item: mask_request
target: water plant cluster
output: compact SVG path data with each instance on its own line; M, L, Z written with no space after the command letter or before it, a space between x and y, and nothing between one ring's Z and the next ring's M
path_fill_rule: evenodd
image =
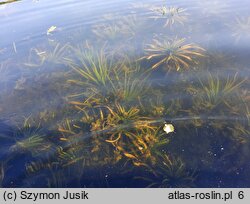
M110 15L101 16L106 21L88 27L83 32L88 37L77 39L79 42L62 42L50 35L47 44L31 48L20 69L24 71L12 86L23 102L19 106L26 113L22 119L18 119L14 128L0 121L0 139L4 147L0 154L0 186L52 187L198 187L211 180L213 187L227 186L227 178L249 173L250 169L245 169L249 156L249 98L247 89L250 81L233 67L227 67L226 71L209 67L214 63L214 67L225 62L217 54L213 55L198 43L192 42L188 36L180 36L175 30L185 26L191 16L185 8L168 5L156 6L139 4L131 6L131 10L138 8L145 10L145 17L138 16L135 12L126 16ZM236 22L244 31L248 21L238 18ZM9 75L6 64L1 63L0 69L2 73ZM240 37L235 26L232 30L237 41ZM35 76L29 77L28 72L35 70ZM0 86L4 87L8 82L1 81ZM172 128L166 132L166 123ZM22 167L17 171L15 164Z

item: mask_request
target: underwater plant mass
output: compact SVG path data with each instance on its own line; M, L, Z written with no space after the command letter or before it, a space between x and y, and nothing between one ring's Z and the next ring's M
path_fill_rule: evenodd
M226 187L236 188L250 187L250 91L249 87L250 63L249 57L250 47L250 18L248 10L250 2L231 0L223 1L212 0L204 5L202 0L180 1L125 0L119 1L109 0L104 3L99 0L88 1L74 0L51 1L47 0L15 0L11 1L0 1L0 91L0 187L37 187L60 188L80 187L129 188L181 188L194 187L203 188Z

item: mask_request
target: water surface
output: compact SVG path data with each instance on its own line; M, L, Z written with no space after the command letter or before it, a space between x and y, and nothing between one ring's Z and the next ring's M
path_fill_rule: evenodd
M0 141L0 186L5 187L249 187L250 160L249 131L249 54L250 30L249 1L221 0L206 1L198 0L159 1L145 0L140 1L131 0L109 1L91 0L63 0L59 1L41 0L28 0L12 1L0 1Z

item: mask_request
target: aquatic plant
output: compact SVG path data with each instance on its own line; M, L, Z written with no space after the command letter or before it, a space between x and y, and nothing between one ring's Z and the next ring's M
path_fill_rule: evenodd
M145 49L146 55L140 59L144 59L151 60L156 59L159 61L151 67L154 69L158 67L163 64L167 64L167 69L175 69L178 71L185 68L185 69L189 68L191 64L193 64L197 63L196 57L203 57L204 55L204 49L197 45L192 43L188 44L185 44L185 39L178 39L177 37L173 39L157 39L156 37L150 45L149 43Z
M238 17L228 26L230 27L232 31L232 35L236 40L236 42L240 41L242 39L250 38L250 16L248 17Z
M236 121L231 125L225 125L225 129L228 129L230 131L231 135L230 134L232 140L239 144L246 144L248 140L248 135L249 137L250 131L248 125L249 124L245 124L241 121L234 120Z
M4 0L6 1L2 1L1 0L0 5L2 5L15 2L22 1L20 0Z
M127 130L140 129L148 128L153 129L157 128L156 124L162 121L161 119L159 120L154 120L153 118L149 117L143 115L143 111L138 107L134 106L127 107L129 106L118 104L116 103L114 107L105 107L107 108L109 112L107 124L111 126L117 126L115 129L119 130L124 128L127 132Z
M102 150L102 155L105 151L109 153L105 160L111 162L118 162L122 157L122 155L128 155L127 151L131 152L133 147L134 150L138 150L136 144L142 144L144 140L144 146L147 142L149 144L153 142L159 141L161 137L157 130L158 126L156 125L157 121L156 122L149 118L141 116L137 107L131 107L129 108L117 103L113 106L104 106L99 108L99 114L97 114L97 109L91 124L91 131L89 136L84 136L84 134L80 133L79 144L76 145L82 147L81 142L81 136L84 141L87 140L89 144L93 144L88 146L88 148L92 147L90 151L96 154L100 154L100 150ZM65 140L68 143L73 144L74 139L79 134L72 129L69 124L64 127L59 129L63 134L71 134L70 137L66 135L61 139ZM78 131L85 131L78 125L72 125L76 128L73 129L79 128ZM84 159L89 161L88 156ZM162 130L161 134L164 132ZM142 137L147 137L144 139ZM149 148L146 149L149 151ZM74 148L76 147L74 144Z
M248 126L250 123L250 111L248 106L246 104L246 109L245 114L248 122Z
M162 131L162 127L160 125L159 127L155 126L156 127L150 126L152 127L145 127L140 129L136 129L132 131L126 133L126 137L123 138L115 143L114 144L114 145L123 155L127 160L132 162L133 165L137 167L140 166L145 166L149 163L150 164L155 162L156 161L155 154L156 154L163 151L166 147L166 146L169 142L169 138L167 138L165 133Z
M41 49L39 48L34 48L30 49L30 52L28 57L28 61L24 63L25 66L32 67L38 67L42 66L45 62L48 62L58 64L62 64L67 62L67 54L69 46L68 44L61 45L60 43L56 43L55 45L52 45L52 50Z
M50 142L46 139L46 136L43 129L39 126L41 125L36 126L32 126L32 123L30 123L29 118L24 120L25 121L22 127L18 129L15 133L15 144L13 144L10 148L11 151L26 151L30 152L33 156L37 156L43 152L45 152L49 150L52 146Z
M29 137L19 141L18 140L16 144L13 148L12 146L13 150L15 148L28 149L28 150L30 149L34 149L39 146L40 146L40 144L44 141L42 137L42 136L37 135L33 135Z
M104 166L108 164L114 164L120 160L121 158L118 151L111 145L105 141L106 134L109 134L109 130L105 129L105 121L104 116L102 111L100 111L100 115L94 115L95 119L91 124L91 131L86 132L86 127L83 126L84 122L83 121L78 123L67 120L57 129L61 132L62 136L60 139L63 145L63 147L59 149L58 153L58 157L63 167L67 167L84 164L86 166L84 167Z
M76 84L77 86L82 87L83 91L79 90L79 93L73 94L69 96L70 103L78 107L78 108L98 106L109 105L110 103L121 102L134 102L145 96L150 86L148 79L149 73L144 73L138 63L129 61L125 56L119 62L115 62L112 55L108 55L102 50L96 53L95 54L92 48L90 50L82 48L83 49L77 49L77 55L80 62L76 63L70 62L70 65L77 74L73 79L69 79L68 82L72 84Z
M138 113L139 113L139 109L135 107L130 107L132 108L128 109L124 107L119 104L116 104L114 108L112 107L106 106L106 107L109 112L108 116L107 114L106 116L102 110L100 110L100 118L93 122L92 121L92 125L91 131L98 132L100 132L101 135L103 131L104 133L107 138L106 141L112 143L113 143L117 141L121 138L124 133L129 132L129 130L133 125L132 126L133 121L138 120L140 117Z
M68 182L75 177L68 177L65 175L65 171L63 170L59 170L61 169L56 170L52 169L50 172L50 174L46 177L47 183L47 187L50 188L66 188L68 186ZM79 174L77 175L75 174L74 176L79 176Z
M127 121L135 120L139 118L138 113L139 113L139 109L135 107L130 107L132 108L127 109L123 106L119 104L116 104L115 107L115 111L111 109L111 108L107 106L108 109L113 118L112 121L119 124L129 122Z
M106 46L106 52L118 57L121 58L128 53L132 56L135 51L136 53L137 47L133 45L138 44L143 40L144 32L149 26L143 18L141 18L134 14L123 16L119 16L111 21L110 18L107 22L100 24L95 25L92 27L92 31L97 37L97 43L100 43L100 47L104 42ZM135 42L130 42L133 40Z
M216 71L217 67L226 67L228 69L232 64L234 60L235 59L226 52L228 51L222 50L224 51L215 50L211 51L211 50L207 52L206 53L206 59L203 61L205 62L204 65L205 66L204 68L208 66L208 65L211 66L210 72L211 70L212 72L212 67L214 67Z
M84 81L69 81L88 89L90 95L83 100L77 101L70 101L84 116L82 120L90 124L90 137L84 137L83 135L84 129L77 124L73 124L74 127L78 127L79 129L75 131L69 124L59 129L63 134L70 134L71 136L65 135L62 139L69 144L73 144L74 138L78 135L88 141L89 145L88 149L92 146L90 152L100 158L100 149L103 155L106 150L107 154L104 161L113 162L117 162L124 158L128 157L131 153L132 149L138 150L138 145L144 142L145 154L148 158L153 147L149 144L153 142L157 147L156 143L161 137L158 133L159 126L155 124L155 120L149 117L145 117L138 106L137 100L147 94L148 86L147 80L148 74L143 73L138 63L129 62L125 61L118 64L104 66L105 70L107 70L102 77L106 77L103 79L98 77L99 69L93 74L92 70L96 70L96 68L91 69L80 57L81 64L85 63L84 68L84 73L78 69L77 72ZM90 60L95 67L103 65L107 64L107 61L100 61L96 66L94 60ZM82 152L83 154L79 153L79 155L85 155L84 157L85 161L91 162L88 155ZM107 98L111 96L115 97L112 101L108 102L101 98ZM81 146L82 142L76 142L73 148L77 146ZM82 51L84 54L86 50L78 50L80 56L82 56ZM76 94L73 96L84 96L84 94ZM129 107L126 102L131 102ZM105 91L100 91L101 89L105 89ZM160 134L164 134L163 130ZM153 141L149 141L148 137ZM158 136L154 138L155 135L159 135ZM163 144L161 141L159 144Z
M45 50L45 54L40 54L42 61L46 61L51 62L58 64L66 63L64 62L67 61L67 54L69 46L67 43L63 45L59 44L61 43L55 43L57 44L53 45L53 49L46 52Z
M143 21L140 19L135 15L126 15L128 16L123 16L118 19L115 21L104 24L100 24L93 26L92 32L100 38L105 40L109 40L114 42L118 40L124 40L129 39L125 37L127 37L131 38L136 35L140 28L142 28Z
M123 16L119 22L118 23L119 27L121 28L123 33L131 39L132 38L137 37L140 32L144 32L147 28L148 26L144 20L140 18L136 15L134 14L130 14L132 15ZM140 38L143 36L139 35ZM138 38L137 40L139 40Z
M82 174L78 172L74 174L73 171L76 169L72 168L68 169L63 168L57 159L53 158L54 159L46 158L47 159L31 161L25 165L27 177L24 181L26 184L26 186L34 186L34 183L39 183L40 188L41 186L49 188L64 188L68 187L69 183L74 179L75 182L77 182L79 178ZM81 169L81 172L83 172L83 169ZM76 183L74 184L77 185Z
M106 106L107 111L100 109L99 117L91 123L91 137L95 144L94 151L104 149L102 148L106 146L103 144L104 140L107 144L112 144L115 149L111 150L111 154L115 161L119 161L123 157L130 159L137 159L132 162L137 162L143 158L152 159L150 158L151 152L168 142L168 138L166 138L165 134L162 130L162 126L158 127L160 122L147 117L142 116L139 112L141 110L136 107L127 107L123 105L116 103L114 107L110 106Z
M109 60L103 50L99 52L95 53L93 48L87 49L81 48L83 49L76 49L76 54L79 61L78 63L72 62L74 61L68 63L72 69L77 75L73 79L69 79L68 83L76 85L81 88L76 94L72 94L68 96L70 103L76 106L77 108L84 109L84 107L89 107L89 108L94 106L106 104L113 101L114 97L114 85L112 76L114 75L115 70L118 70L121 65L113 62L112 55Z
M123 35L121 28L120 29L119 25L112 23L114 24L107 24L109 25L104 24L100 24L93 26L92 32L97 36L100 38L104 40L109 40L114 41L122 37Z
M175 24L181 24L183 25L188 19L188 14L185 9L178 7L173 7L161 6L159 7L155 7L151 8L151 12L154 13L149 17L156 20L159 19L163 19L166 21L164 25L164 27L171 27Z
M21 77L16 81L14 89L17 90L24 90L25 89L25 85L27 81L28 80L24 77Z
M150 83L148 80L149 74L147 73L143 73L139 64L137 63L128 63L130 64L125 64L119 68L120 69L114 71L114 77L115 75L113 82L113 95L115 95L116 96L118 100L122 101L131 102L136 99L144 97L148 92L150 88Z
M95 53L95 52L92 47L91 49L90 47L86 49L78 47L80 48L74 50L77 57L77 58L80 62L81 63L77 64L72 61L69 62L69 64L74 71L80 75L83 79L84 80L68 80L68 83L69 82L80 85L86 85L91 84L98 87L99 88L107 88L111 81L110 77L110 73L113 68L114 70L117 65L113 63L112 59L108 60L105 54L103 48L99 53Z
M228 104L230 104L228 97L232 97L232 95L246 80L247 79L238 80L238 76L237 73L232 77L228 76L225 81L217 76L211 75L211 73L209 73L206 82L199 80L200 86L199 88L194 88L193 91L198 94L193 98L195 103L194 107L201 109L211 110L217 106L222 103L227 106L232 107Z
M136 177L136 179L141 179L149 183L147 187L154 187L165 188L167 187L176 188L193 187L194 185L195 177L195 173L196 172L187 170L185 165L181 159L179 158L176 159L174 158L171 159L166 153L161 154L163 155L158 155L154 164L146 164L142 166L149 174L147 177Z
M124 15L120 15L120 13L112 12L114 13L107 13L102 16L102 19L106 20L105 21L104 23L97 24L92 26L92 32L97 36L99 37L97 38L98 42L101 38L102 44L104 39L106 46L112 45L110 46L115 49L116 45L118 45L122 46L123 43L124 45L124 41L129 39L131 37L131 33L128 30L130 26L134 28L134 24L135 25L137 21L137 15L135 14Z
M147 109L147 114L149 114L153 116L154 117L162 117L165 113L165 105L163 101L164 94L161 90L157 88L156 90L155 88L152 94L152 97L151 97L145 101L142 101L145 103L142 108L146 107L150 107L148 108Z
M47 163L41 160L38 160L34 161L30 161L30 162L25 164L25 168L28 175L29 173L29 175L40 171L44 169L51 168L51 167L53 163L51 161L51 163L49 162Z

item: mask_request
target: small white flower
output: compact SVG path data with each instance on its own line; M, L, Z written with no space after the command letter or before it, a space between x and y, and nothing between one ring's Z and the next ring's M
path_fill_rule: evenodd
M164 131L168 134L172 132L174 132L174 126L171 124L165 124L163 128Z

